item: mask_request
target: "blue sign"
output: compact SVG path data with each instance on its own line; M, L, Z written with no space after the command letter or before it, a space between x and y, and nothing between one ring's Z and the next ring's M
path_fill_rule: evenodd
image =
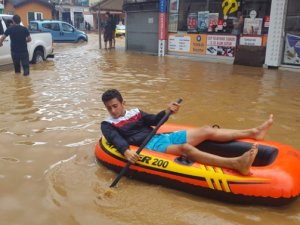
M167 11L167 0L160 0L160 13L166 13Z

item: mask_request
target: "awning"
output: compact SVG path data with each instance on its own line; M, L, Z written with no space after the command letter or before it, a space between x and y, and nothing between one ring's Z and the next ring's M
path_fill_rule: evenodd
M100 2L96 3L91 6L91 9L95 11L100 10L98 9L109 11L122 11L123 5L123 1L125 0L100 0Z

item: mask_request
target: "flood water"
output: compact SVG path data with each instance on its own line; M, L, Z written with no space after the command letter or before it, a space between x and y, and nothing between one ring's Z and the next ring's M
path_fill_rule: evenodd
M287 206L277 208L261 206L247 206L235 205L192 195L155 185L151 185L123 177L114 192L108 192L109 186L115 178L115 173L96 163L94 153L94 147L100 135L99 124L108 114L100 101L101 94L108 88L117 88L122 92L129 108L138 107L146 111L155 113L165 108L169 102L180 97L184 99L180 112L170 118L170 122L197 126L217 124L225 128L248 128L258 125L273 113L276 120L266 138L290 145L300 150L300 72L276 70L200 62L172 57L161 58L154 56L124 52L124 40L117 39L117 49L109 51L98 50L98 35L90 34L88 43L74 44L55 44L55 58L40 65L32 65L30 77L15 75L11 67L0 70L0 217L2 225L92 225L96 224L115 225L151 225L244 224L300 224L300 199Z

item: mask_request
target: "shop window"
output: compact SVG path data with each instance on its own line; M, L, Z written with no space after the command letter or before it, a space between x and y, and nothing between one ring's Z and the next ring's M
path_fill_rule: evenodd
M300 1L298 0L289 0L288 5L287 13L286 24L285 28L286 32L296 35L300 36Z
M221 33L238 35L243 33L247 35L260 35L268 33L268 25L270 13L271 0L169 0L169 32L184 31L190 33ZM248 27L244 28L245 21Z
M285 35L286 33L285 42L285 46L283 56L283 63L286 64L295 65L300 66L300 1L298 0L289 0L288 3L287 13L285 25Z

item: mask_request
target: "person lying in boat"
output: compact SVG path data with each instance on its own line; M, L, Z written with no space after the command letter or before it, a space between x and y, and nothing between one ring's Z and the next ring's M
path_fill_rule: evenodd
M242 138L249 138L257 140L261 140L265 138L266 133L273 123L273 114L266 121L257 127L243 130L225 129L217 129L210 126L204 126L197 128L186 130L182 130L167 134L155 134L144 148L151 150L176 155L183 155L190 160L199 162L203 164L212 165L232 169L237 171L244 176L250 174L250 168L255 158L258 151L256 143L251 149L240 156L231 158L219 156L204 152L194 147L206 140L224 142ZM152 126L156 126L159 122L170 109L175 114L181 106L175 102L170 103L167 110L164 110L155 115L144 112L136 108L130 110L126 110L125 105L126 105L120 92L115 89L111 89L102 94L102 101L111 116L101 122L101 129L102 133L109 143L113 144L117 149L121 153L127 158L127 160L134 164L139 158L138 154L134 151L129 149L130 145L140 146L152 130Z

